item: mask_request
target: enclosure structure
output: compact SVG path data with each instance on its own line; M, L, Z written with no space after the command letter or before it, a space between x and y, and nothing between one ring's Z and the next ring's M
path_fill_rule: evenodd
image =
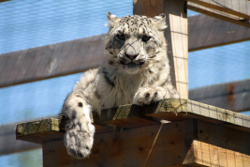
M245 115L193 101L184 99L164 99L158 103L145 106L126 105L102 111L100 120L95 122L96 131L94 141L94 145L91 154L88 158L81 160L76 159L68 155L63 141L64 131L64 118L57 119L53 118L24 123L17 126L16 135L18 140L22 140L42 144L43 152L43 167L76 166L155 166L159 167L174 166L188 166L192 167L197 166L246 167L250 166L250 117Z
M249 82L234 83L229 85L215 86L212 91L209 89L196 90L189 94L188 89L188 70L187 66L188 60L188 51L202 49L246 40L250 39L249 23L250 17L250 12L249 1L243 0L218 1L204 0L177 0L173 1L169 0L134 0L134 14L141 14L149 16L154 16L163 13L167 13L167 20L168 28L166 31L166 36L168 43L168 51L171 67L171 78L182 98L194 100L236 111L245 111L250 109L250 93ZM13 85L81 72L99 66L104 55L103 53L105 34L93 37L40 47L11 53L4 54L0 56L0 88ZM235 113L229 113L242 117L242 119L236 119L230 124L223 122L227 119L228 111L225 111L223 115L225 119L206 119L204 123L212 121L214 130L221 128L218 136L223 135L217 145L213 138L217 133L210 133L204 137L200 137L204 130L195 132L190 138L195 142L184 142L185 144L191 146L184 149L191 148L191 151L184 152L182 155L178 155L174 164L189 164L194 166L200 164L206 166L228 166L236 164L235 166L249 166L248 157L249 153L245 150L249 148L246 141L249 131L247 131L248 117ZM168 115L166 119L174 123L161 125L158 121L147 116L131 118L126 126L121 123L117 125L115 129L107 127L118 121L104 122L96 123L97 133L96 137L100 136L102 131L110 135L124 134L126 138L130 133L137 134L139 130L133 129L121 131L121 128L134 127L147 128L150 121L155 127L154 137L152 134L151 139L155 137L159 129L163 130L166 125L171 127L166 129L173 129L175 121L179 122L180 115L185 113L180 113L175 117L174 113L171 120ZM18 138L27 141L32 140L33 135L35 143L39 141L46 148L54 146L58 143L57 147L63 149L62 142L55 142L62 139L63 133L57 127L57 120L53 119L47 119L53 121L45 123L51 128L32 135L27 135L21 133ZM150 155L158 155L152 151L149 156L149 150L139 163L150 166L153 158L158 162L157 156L154 157ZM204 15L195 17L188 20L186 14L188 8L202 13L215 18L208 17ZM197 114L194 118L190 116L194 131L198 129L199 123L202 119L197 119ZM0 150L3 152L7 150L10 152L21 151L26 149L37 148L37 145L24 147L20 144L20 150L10 149ZM86 163L71 159L67 159L65 151L61 153L65 156L63 164L72 163ZM43 124L46 120L28 124L39 125ZM167 155L174 150L180 149L176 146L171 148ZM205 149L205 152L198 151L194 151L197 148ZM98 149L94 148L93 155L98 154ZM114 149L112 155L118 154L118 150ZM237 135L244 139L240 141L236 139ZM185 143L195 143L200 143L195 146ZM148 141L150 148L153 144L152 141ZM57 149L47 151L51 154ZM50 146L48 141L55 141ZM129 151L130 145L124 148ZM204 142L205 138L212 142ZM44 166L48 162L45 157ZM207 109L203 115L209 113ZM138 149L139 144L133 146ZM52 157L60 155L55 153ZM191 157L187 162L186 157ZM23 129L18 126L18 130ZM157 110L151 110L152 113ZM191 122L182 125L188 125ZM118 134L116 129L120 130ZM146 137L140 140L144 141ZM159 158L160 161L165 158ZM207 37L209 40L204 41ZM229 131L233 133L225 133ZM41 140L37 136L41 136ZM236 141L238 143L230 143ZM157 148L155 144L153 148Z

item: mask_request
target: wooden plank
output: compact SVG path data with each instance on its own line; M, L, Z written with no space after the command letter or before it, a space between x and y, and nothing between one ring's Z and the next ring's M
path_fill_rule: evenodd
M250 165L250 159L249 155L248 155L231 150L221 147L196 140L194 140L192 144L192 147L194 151L194 158L195 164L198 164L206 166L217 167L246 167ZM244 161L243 159L244 156Z
M233 15L230 13L223 12L223 10L215 10L199 4L193 3L193 0L192 2L188 2L188 9L190 9L201 13L212 17L226 21L243 26L250 28L249 17L250 17L249 15L245 15L243 16L247 16L243 18L236 15ZM250 4L249 5L250 7Z
M100 65L104 56L103 52L104 48L105 39L106 35L99 35L88 38L80 39L72 41L39 47L37 48L32 48L27 50L8 53L0 55L0 88L13 85L35 81L41 80L49 78L61 76L85 71L90 68L94 68ZM91 48L89 47L91 44Z
M102 111L101 120L114 125L122 120L127 117L141 117L146 114L146 118L151 117L161 119L172 121L176 121L186 119L190 119L192 118L199 119L217 124L228 123L224 126L237 129L241 129L245 131L249 131L250 125L250 121L249 116L243 116L242 114L212 106L210 105L190 100L182 99L165 99L157 103L148 105L140 107L133 107L136 105L128 105L120 106L116 108L105 110ZM122 110L125 115L117 116L117 112L121 112ZM129 123L129 119L127 119L124 126ZM122 124L119 125L122 126ZM127 108L125 109L122 108Z
M98 67L101 63L104 56L103 52L106 34L94 38L90 37L62 43L15 52L0 55L0 88L2 87L40 80L54 77L66 75L78 72L82 72L90 68ZM245 27L203 15L196 16L188 17L189 26L188 24L189 34L188 40L189 46L189 51L191 51L223 45L248 40L250 39L250 31ZM186 59L182 59L177 56L173 59L173 57L169 56L171 62L184 63L186 70L187 66ZM179 87L185 87L181 89L187 89L187 84L181 82L188 79L185 77L185 73L181 73L179 81ZM175 71L172 65L171 70ZM205 36L199 34L207 34ZM172 55L172 52L168 53Z
M214 145L234 151L248 155L250 155L250 142L249 144L250 138L250 133L240 131L236 129L228 128L223 125L218 125L200 120L197 120L197 140L201 141L202 142Z
M250 20L250 16L249 13L250 9L246 7L250 4L249 2L245 1L246 3L241 5L242 6L238 6L238 4L240 4L240 0L232 0L228 1L220 0L212 0L214 1L208 0L188 0L191 2L202 6L216 10L222 11L226 13L240 17L245 19ZM233 5L232 3L233 1Z
M225 21L211 17L203 15L199 15L197 16L192 16L188 18L189 20L189 51L199 50L202 49L214 47L232 43L246 41L246 40L250 40L250 35L247 30L250 29L245 27Z
M177 91L178 91L181 98L188 98L188 65L187 67L188 60L187 62L188 56L188 31L187 20L186 1L182 0L175 1L167 0L169 1L165 1L165 12L168 16L167 23L170 27L165 31L166 35L167 41L171 41L168 45L168 52L169 56L173 57L173 63L170 62L170 66L174 66L174 71Z
M9 0L0 0L0 3L8 1L11 1Z
M161 14L162 13L164 13L164 0L133 0L133 13L139 15L143 15L151 17L154 17Z
M54 118L50 118L28 122L20 124L17 125L16 130L16 139L19 140L28 141L34 143L41 144L45 142L55 141L58 140L62 140L64 135L65 127L64 129L65 121L67 121L60 116L59 115L59 119ZM107 125L104 123L100 125L98 124L94 124L94 125L96 129L96 133L100 133L114 131L115 127Z
M98 120L106 124L108 124L126 128L136 128L144 126L150 126L158 124L157 119L162 119L170 121L176 121L190 119L198 119L217 124L227 123L223 126L243 131L250 132L250 117L237 113L205 104L189 100L183 99L165 99L157 103L143 106L129 105L123 105L115 108L103 110L101 116ZM24 140L36 143L41 143L46 141L44 140L50 140L50 138L44 138L44 134L54 134L55 136L51 138L59 139L62 138L62 130L63 125L59 125L61 120L53 118L21 124L20 123L17 127L16 135L18 140ZM113 128L104 125L99 131L100 126L96 126L97 133L109 132L113 130Z
M195 20L199 23L196 25L198 26L199 24L199 28L197 26L196 28L196 30L193 35L194 36L193 39L195 39L196 42L193 42L193 45L198 48L202 48L204 44L205 40L206 41L208 34L211 30L213 25L213 21L212 17L204 16L206 15L201 15L200 20ZM205 27L208 26L210 27Z
M43 147L43 158L44 166L70 166L73 164L77 166L85 165L90 166L100 165L109 166L124 164L127 166L186 166L194 167L199 166L223 166L240 165L247 166L250 161L250 117L222 109L186 99L165 99L158 103L145 106L127 105L118 107L111 109L103 110L100 119L104 124L118 125L125 128L114 129L98 133L100 127L96 126L95 143L89 158L82 160L75 159L67 154L63 141L63 130L60 130L59 124L61 120L53 118L21 124L17 126L17 139L37 143L42 143ZM147 119L151 120L152 118L165 119L173 122L165 124L151 124ZM140 122L140 119L145 119L146 121L143 127L136 122ZM234 155L242 155L239 157Z
M244 133L244 134L240 131L233 129L224 127L223 125L218 125L206 122L199 120L195 121L195 126L197 133L197 137L193 141L189 151L190 152L186 154L191 156L185 158L184 164L188 164L192 163L206 166L221 167L227 167L232 166L234 167L249 166L250 159L244 162L242 157L249 157L250 153L249 148L250 148L249 141L250 137L250 133Z
M16 132L15 134L17 124L9 124L11 125L6 125L0 126L0 146L1 144L0 151L0 155L14 153L14 152L18 152L28 150L39 148L43 147L41 145L28 142L24 141L16 140Z
M241 112L242 111L246 111L250 110L250 80L242 80L244 81L240 81L223 84L210 86L196 89L192 90L189 91L189 99L197 101L211 105L233 111Z
M81 160L75 159L67 154L66 149L62 140L53 140L43 143L43 166L72 166L73 163L76 166L156 166L187 166L192 167L203 166L219 166L223 167L234 166L238 167L243 166L248 166L250 163L250 146L249 142L250 137L250 133L244 132L230 128L224 126L206 122L199 120L190 119L159 125L155 125L131 129L126 129L104 133L99 133L95 135L94 144L91 155L87 159Z
M53 140L57 140L62 139L63 135L64 134L60 132L59 125L59 120L54 118L47 118L49 119L40 120L19 124L17 125L16 132L16 139L18 140L20 139L34 143L43 144L41 143L47 142L53 139Z
M160 125L156 125L115 132L104 133L95 135L94 144L91 155L87 158L83 160L77 160L67 154L63 141L59 141L46 143L43 144L43 163L44 167L49 166L72 166L74 163L74 166L160 166L183 166L182 163L193 139L194 130L192 120L188 120L184 121L181 121L174 123ZM158 138L156 138L156 134L159 132ZM156 141L154 145L152 143ZM161 126L160 132L159 131Z

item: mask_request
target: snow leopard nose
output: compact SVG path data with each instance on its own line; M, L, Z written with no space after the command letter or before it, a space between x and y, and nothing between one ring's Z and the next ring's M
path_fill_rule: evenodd
M126 54L125 52L125 56L132 60L136 58L139 54L133 54L135 55Z

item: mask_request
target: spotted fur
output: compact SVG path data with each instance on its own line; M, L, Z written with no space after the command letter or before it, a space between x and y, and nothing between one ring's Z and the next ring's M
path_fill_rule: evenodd
M68 96L65 101L62 112L69 120L66 125L66 131L64 140L68 153L77 158L82 158L86 157L90 154L93 143L93 139L95 128L91 123L90 114L100 115L102 109L132 103L140 105L149 104L160 100L164 98L178 98L179 96L175 88L172 86L169 74L170 68L167 56L167 49L164 34L164 30L166 27L165 18L165 14L151 18L144 16L133 15L120 18L108 13L109 27L109 32L106 40L105 53L106 57L103 64L97 69L87 71Z

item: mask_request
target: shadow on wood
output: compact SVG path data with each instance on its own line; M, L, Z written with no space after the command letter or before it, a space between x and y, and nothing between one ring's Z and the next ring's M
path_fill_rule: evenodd
M140 166L241 166L250 166L250 128L250 117L241 114L185 99L165 99L157 103L144 106L128 105L120 106L115 108L103 110L101 116L95 124L96 128L95 140L91 155L87 158L83 160L77 160L67 154L66 149L63 143L64 127L64 122L63 118L57 119L53 118L20 124L17 127L16 135L18 140L23 140L42 144L43 150L43 162L44 166ZM159 123L163 119L173 122L165 123Z

